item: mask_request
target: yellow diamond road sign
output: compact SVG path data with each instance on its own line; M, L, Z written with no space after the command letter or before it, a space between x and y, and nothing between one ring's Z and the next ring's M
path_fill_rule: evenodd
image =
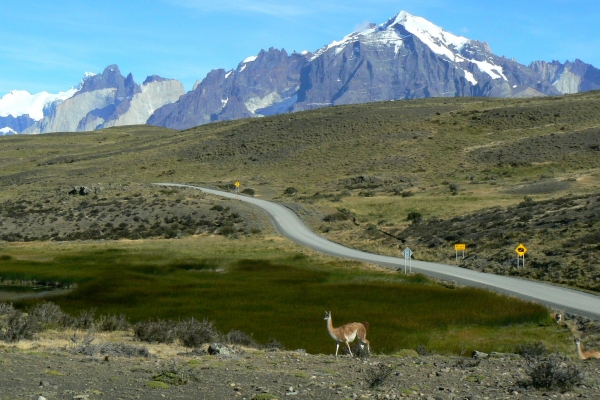
M240 186L240 182L238 181L236 181L235 184L236 187L239 187Z
M516 252L519 256L523 256L527 251L527 249L523 244L519 244L515 250Z

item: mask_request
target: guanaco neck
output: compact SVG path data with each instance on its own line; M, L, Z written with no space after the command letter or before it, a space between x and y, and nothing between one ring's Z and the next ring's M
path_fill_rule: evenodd
M327 319L327 327L329 332L333 335L334 333L334 329L331 316Z
M578 341L576 342L577 352L580 358L584 360L588 358L588 357L584 355L582 350L581 347L581 343Z

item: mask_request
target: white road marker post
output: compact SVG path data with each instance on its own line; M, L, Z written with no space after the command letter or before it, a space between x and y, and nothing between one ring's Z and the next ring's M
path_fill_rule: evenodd
M405 261L404 264L404 272L406 275L407 271L407 259L410 270L411 274L412 273L412 269L411 258L413 254L412 250L411 249L407 247L408 248L404 249L403 253Z

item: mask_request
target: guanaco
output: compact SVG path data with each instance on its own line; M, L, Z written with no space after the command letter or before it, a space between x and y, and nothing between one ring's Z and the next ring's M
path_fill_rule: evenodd
M362 349L366 343L368 352L370 353L370 343L366 338L367 330L369 326L368 322L357 323L355 322L346 324L336 328L333 327L331 315L331 311L326 311L324 319L327 321L327 328L330 335L336 342L336 356L337 358L340 342L344 342L351 356L352 354L349 344L351 342L357 337Z
M575 338L575 343L577 348L577 352L580 358L584 360L587 359L593 358L600 359L600 352L592 350L586 351L582 350L580 338Z

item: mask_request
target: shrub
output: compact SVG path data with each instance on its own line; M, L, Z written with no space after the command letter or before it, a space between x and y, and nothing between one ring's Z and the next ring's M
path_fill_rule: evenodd
M448 186L452 194L452 195L456 195L459 191L460 189L458 185L459 184L454 183L450 183Z
M344 221L350 219L350 215L349 212L345 211L338 211L338 212L331 214L326 215L323 219L323 221L328 222Z
M39 331L39 325L36 319L27 317L21 310L13 310L3 322L0 328L0 340L11 343L24 339L29 340L33 339L34 335Z
M217 212L222 212L224 210L223 206L217 204L210 208L210 210L219 211Z
M554 355L542 360L538 359L532 360L527 370L527 374L530 379L530 385L537 389L542 389L553 390L558 389L564 391L571 389L573 386L582 382L583 376L579 369L574 365L567 363L565 359L557 355Z
M189 379L189 371L182 367L180 367L176 361L172 361L165 366L159 373L153 376L153 381L162 382L168 385L184 385L188 383Z
M299 191L295 188L293 187L289 187L285 189L284 192L285 195L293 195L297 193Z
M270 338L268 342L263 346L265 349L269 351L284 350L285 348L282 343L273 338Z
M50 302L46 302L35 305L29 312L29 317L35 319L39 324L41 329L49 329L53 328L57 329L66 328L72 325L74 321L73 317L63 312L57 304Z
M12 313L13 311L14 313L14 308L12 304L13 303L0 303L0 316Z
M151 355L146 347L137 346L121 343L114 343L108 342L95 345L85 342L80 345L71 349L70 352L73 354L81 354L89 356L101 355L102 356L108 356L141 357L150 358Z
M244 188L246 189L242 190L242 193L245 194L252 196L256 195L255 194L255 190L251 188Z
M414 350L421 356L427 356L431 354L425 345L421 344Z
M131 325L124 315L122 314L118 316L112 314L110 315L102 316L97 320L96 324L96 328L100 331L110 332L117 331L126 331L130 329Z
M231 330L226 336L227 343L257 348L259 347L255 340L249 335L244 332L237 330Z
M402 191L400 195L405 198L405 197L409 197L414 196L414 193L411 191Z
M72 327L78 329L90 329L94 326L95 318L95 307L90 310L86 310L81 312L79 316L74 318L72 323Z
M413 223L418 223L422 221L422 214L418 212L409 212L407 216L407 221L411 221Z
M540 358L548 354L548 350L546 346L541 342L535 342L537 343L522 344L518 345L515 350L515 353L521 356L526 359Z
M134 335L138 340L150 343L166 343L168 344L173 343L176 337L175 328L175 324L171 321L156 319L157 320L150 319L145 321L139 322L134 325Z
M198 347L202 344L217 341L221 335L215 327L213 322L207 320L199 321L193 318L180 321L175 328L176 335L183 345L187 347L194 348Z
M374 389L382 385L393 372L394 368L386 365L382 363L378 363L369 368L365 372L365 379L370 388Z

